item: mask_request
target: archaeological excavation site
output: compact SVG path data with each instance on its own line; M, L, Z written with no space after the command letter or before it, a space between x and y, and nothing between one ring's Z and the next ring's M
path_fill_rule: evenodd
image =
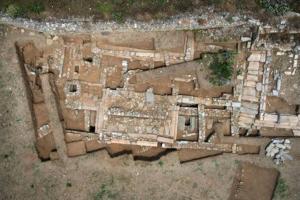
M2 47L0 57L1 113L1 146L0 182L0 199L162 199L295 200L300 199L300 24L300 13L291 11L270 16L269 21L253 14L236 15L222 14L218 11L203 10L203 14L185 15L159 22L139 21L100 22L35 20L23 18L14 18L3 12L0 17L0 43Z

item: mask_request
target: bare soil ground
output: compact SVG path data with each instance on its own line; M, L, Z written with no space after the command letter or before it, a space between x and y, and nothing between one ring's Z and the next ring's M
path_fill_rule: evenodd
M184 164L180 164L175 152L169 154L156 161L150 162L133 160L131 155L123 155L112 159L104 150L74 158L68 158L64 161L57 161L41 162L38 158L34 145L34 130L26 96L26 91L15 51L14 41L18 40L31 39L32 37L26 34L21 34L19 29L10 29L0 24L0 144L0 199L28 199L32 200L37 199L117 199L170 199L174 200L191 199L205 199L220 200L229 198L231 186L235 172L240 161L249 161L264 167L276 167L281 173L282 179L287 186L284 190L277 193L276 200L282 199L295 200L300 199L300 139L292 139L294 161L287 162L281 167L276 166L264 156L245 155L241 156L229 154L204 159ZM36 34L35 39L40 37Z
M271 96L267 96L266 111L267 112L271 113L276 112L286 114L290 114L295 115L296 113L296 105L289 105L283 98Z

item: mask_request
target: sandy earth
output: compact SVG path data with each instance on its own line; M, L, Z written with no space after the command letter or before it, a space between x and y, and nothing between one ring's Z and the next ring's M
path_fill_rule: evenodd
M249 155L243 156L228 154L204 159L180 165L175 152L169 154L156 161L151 162L141 161L134 161L130 155L125 155L114 158L110 158L108 154L104 151L95 152L82 157L68 158L64 161L57 161L41 162L38 158L34 146L34 131L23 80L15 51L14 41L26 38L31 36L23 34L18 30L7 31L6 27L0 25L0 145L0 199L73 199L170 199L174 200L191 199L227 199L236 169L240 162L244 160L256 163L260 166L275 167L272 161L262 155L258 156ZM296 200L300 199L300 140L292 139L294 161L286 162L284 166L277 167L281 171L281 176L288 186L284 199L277 196L273 199L283 199Z

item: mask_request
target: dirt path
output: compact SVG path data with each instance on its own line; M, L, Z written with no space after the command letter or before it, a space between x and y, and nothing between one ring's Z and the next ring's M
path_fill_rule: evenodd
M64 140L63 130L61 125L61 121L59 119L57 108L54 95L51 88L49 80L49 75L44 73L41 77L42 84L45 97L45 101L49 114L50 123L50 127L52 128L53 133L55 142L60 159L65 163L67 158L66 153L66 146Z

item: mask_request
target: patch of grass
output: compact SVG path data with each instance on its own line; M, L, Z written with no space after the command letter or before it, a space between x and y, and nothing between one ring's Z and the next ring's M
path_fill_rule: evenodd
M100 188L99 191L98 190L94 196L94 200L111 199L119 199L118 196L119 198L119 193L117 192L112 191L112 186L113 186L115 182L114 180L114 176L111 176L111 178L108 183L108 184L103 183Z
M21 118L17 118L16 121L17 122L22 122L22 119Z
M57 178L51 177L46 177L48 178L43 177L42 182L43 183L39 185L42 187L45 192L46 197L44 198L48 199L53 198L54 191L56 191L58 181ZM42 175L38 176L41 177L41 176Z
M213 160L213 161L215 168L219 168L219 164L217 160Z
M291 10L290 9L288 2L285 0L260 0L259 2L261 7L265 9L268 12L275 15L282 15Z
M34 164L32 170L33 168L33 176L38 177L40 176L40 171L41 173L40 166L37 162L37 164Z
M102 184L99 191L95 194L94 199L95 200L110 199L117 199L118 195L119 195L118 192L115 192L111 191L111 190L106 184Z
M236 160L235 158L234 162L236 165L240 165L240 160Z
M193 171L198 171L203 172L203 166L201 162L196 163L198 164L197 168Z
M283 200L287 198L288 196L288 186L285 181L284 179L280 178L279 179L277 183L274 195L275 199L278 199Z
M234 58L235 53L226 51L224 52L219 53L215 54L212 54L213 60L209 66L212 72L209 80L213 85L220 86L226 84L230 81L232 74L233 70Z
M22 1L18 0L0 0L0 10L6 12L6 8L10 5L9 12L14 16L18 17L20 13L18 8L25 8L26 12L24 17L41 19L48 16L59 17L67 17L71 16L82 17L87 17L92 15L96 20L101 19L107 20L112 18L113 13L122 13L124 20L127 18L135 18L139 20L147 20L159 18L166 18L170 16L182 13L207 6L213 6L217 9L224 11L235 12L236 9L240 9L254 12L258 14L258 10L264 9L272 13L284 13L287 9L299 12L300 4L298 0L255 0L251 1L243 0L177 0L95 0L93 1L77 0L70 1L66 0L51 0L47 1L39 0L26 0ZM48 12L41 16L35 14L39 14L45 10ZM117 14L118 18L121 15Z
M157 163L161 166L159 167L163 167L164 164L162 160L161 160Z

